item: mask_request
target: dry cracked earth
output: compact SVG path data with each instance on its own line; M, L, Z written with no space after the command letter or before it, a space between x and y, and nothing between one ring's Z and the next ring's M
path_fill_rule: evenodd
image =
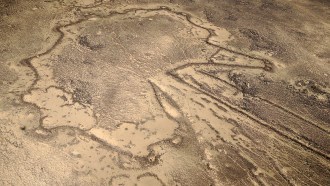
M125 0L0 0L0 185L145 185L149 186L166 185L210 186L216 185L330 185L330 2L326 0L220 0Z

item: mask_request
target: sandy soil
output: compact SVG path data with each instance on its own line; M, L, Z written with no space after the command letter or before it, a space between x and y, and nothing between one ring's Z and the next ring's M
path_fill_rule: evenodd
M330 185L330 3L325 0L312 1L304 0L285 1L281 0L208 0L157 0L153 1L87 0L76 1L68 0L0 0L0 185L209 185Z

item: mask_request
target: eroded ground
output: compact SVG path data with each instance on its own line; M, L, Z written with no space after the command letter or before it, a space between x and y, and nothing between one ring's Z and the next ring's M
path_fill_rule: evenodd
M267 0L245 1L239 0L229 1L95 1L91 0L77 1L64 0L60 1L0 1L0 149L0 185L264 185L330 185L330 38L330 4L326 1L277 1Z

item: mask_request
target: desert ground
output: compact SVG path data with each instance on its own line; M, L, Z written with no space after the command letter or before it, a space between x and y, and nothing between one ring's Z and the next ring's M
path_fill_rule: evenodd
M0 185L110 185L145 186L172 185L176 186L251 185L330 185L330 1L325 0L69 0L0 0Z

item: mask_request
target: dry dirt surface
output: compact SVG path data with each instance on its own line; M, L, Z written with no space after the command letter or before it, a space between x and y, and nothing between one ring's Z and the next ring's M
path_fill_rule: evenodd
M156 186L160 185L197 186L226 185L330 185L330 1L324 0L168 0L0 0L0 185L137 185Z

